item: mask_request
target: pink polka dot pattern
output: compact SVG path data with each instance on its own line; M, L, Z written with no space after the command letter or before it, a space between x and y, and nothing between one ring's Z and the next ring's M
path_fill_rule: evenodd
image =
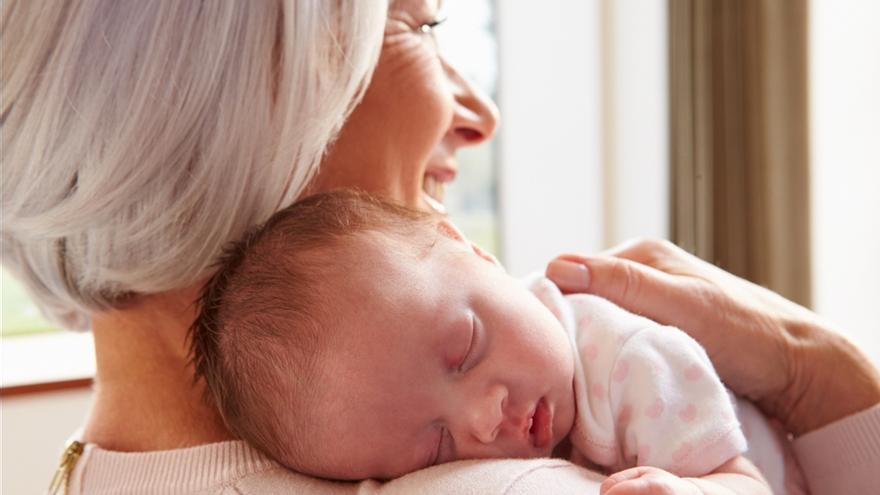
M597 400L605 400L607 397L607 392L606 387L596 381L591 387L591 395Z
M678 413L678 417L683 421L687 423L693 422L697 416L697 407L693 404L689 404Z
M582 317L578 320L578 321L579 328L588 328L591 323L592 323L592 319L590 315L586 315Z
M627 404L622 405L618 417L618 423L622 425L628 424L632 420L633 409L632 405L627 403Z
M593 361L598 357L599 353L599 348L598 344L591 343L582 347L581 352L584 359L588 361Z
M626 380L629 373L629 363L625 361L621 361L617 366L612 376L613 381L617 383L621 383Z
M659 419L663 413L665 405L662 399L658 398L646 409L645 414L648 418L653 419Z
M651 451L650 445L644 444L639 446L637 457L637 463L640 465L644 465L648 463L648 459L650 455Z
M697 364L693 364L685 370L685 378L689 381L696 381L700 379L703 375L703 371L701 367Z
M683 442L681 446L673 452L672 456L675 463L680 463L686 460L693 452L693 448L691 444L687 442Z

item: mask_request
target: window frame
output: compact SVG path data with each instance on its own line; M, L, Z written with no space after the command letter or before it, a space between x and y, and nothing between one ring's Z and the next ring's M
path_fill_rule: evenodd
M56 332L31 335L4 337L0 343L0 354L3 364L0 376L0 397L4 398L53 391L79 389L91 387L96 371L93 338L90 332L70 332L60 330Z

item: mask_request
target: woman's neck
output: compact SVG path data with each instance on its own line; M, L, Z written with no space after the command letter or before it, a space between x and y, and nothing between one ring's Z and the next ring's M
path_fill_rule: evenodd
M193 370L188 357L187 330L195 315L192 302L196 297L196 287L143 298L131 307L97 314L92 319L97 365L94 401L85 425L84 440L110 450L129 451L147 451L171 449L233 439L223 422L215 406L205 398L206 387L202 381L194 382Z

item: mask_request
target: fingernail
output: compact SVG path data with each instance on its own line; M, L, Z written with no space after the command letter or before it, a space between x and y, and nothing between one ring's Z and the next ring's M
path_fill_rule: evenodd
M583 264L562 260L557 260L549 263L546 275L558 285L569 291L584 291L588 289L590 281L590 276L588 268Z

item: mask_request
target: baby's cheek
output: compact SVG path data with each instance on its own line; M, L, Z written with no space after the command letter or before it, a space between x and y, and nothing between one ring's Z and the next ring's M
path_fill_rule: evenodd
M572 381L570 379L567 385L563 385L560 389L560 396L555 407L554 434L561 440L570 435L576 423L577 409Z

